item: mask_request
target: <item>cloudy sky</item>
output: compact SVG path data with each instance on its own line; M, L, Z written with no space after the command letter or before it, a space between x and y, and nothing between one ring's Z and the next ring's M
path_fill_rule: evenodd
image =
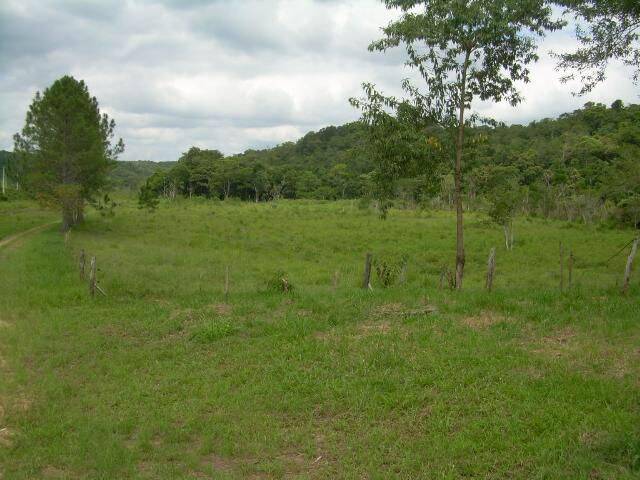
M367 45L379 36L379 28L397 15L384 9L379 0L33 0L1 0L0 11L0 149L12 149L12 135L23 126L25 112L36 90L42 90L65 73L85 80L105 111L117 121L118 133L128 146L122 159L174 160L192 145L218 149L229 154L295 140L307 132L331 124L341 124L358 118L346 99L359 94L362 81L375 82L384 92L397 93L400 80L408 75L401 50L385 54L367 52ZM572 46L571 31L548 36L541 45L541 60L533 69L533 81L522 88L526 99L520 106L478 104L474 107L482 113L508 123L523 123L573 110L589 100L610 103L619 98L627 102L639 103L638 91L624 67L613 64L607 81L585 99L571 96L572 86L561 84L547 52Z

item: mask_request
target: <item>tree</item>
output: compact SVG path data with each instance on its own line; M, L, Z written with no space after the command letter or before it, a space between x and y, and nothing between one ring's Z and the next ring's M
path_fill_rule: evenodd
M158 206L159 202L158 196L153 187L153 181L151 177L140 187L138 194L138 207L141 209L147 209L150 213L156 210Z
M117 157L125 148L121 139L112 145L115 123L105 114L101 114L96 97L91 97L85 83L70 76L64 76L56 81L41 94L37 92L26 115L25 125L21 133L14 136L14 152L26 170L25 185L42 203L60 208L62 212L62 230L66 231L83 219L84 205L106 185L106 175L114 164Z
M513 250L514 238L513 221L520 206L523 198L516 168L512 166L486 166L480 174L483 181L481 185L490 204L488 214L498 225L502 226L504 233L506 250Z
M456 226L456 287L461 289L465 262L462 195L465 130L478 116L466 116L474 99L498 101L506 100L514 106L522 100L514 82L529 80L529 71L526 66L537 59L535 42L531 35L542 36L546 30L560 29L563 22L552 20L552 9L541 0L383 0L388 9L401 9L402 17L383 28L384 38L371 44L368 49L382 51L402 45L408 54L407 65L418 71L427 87L424 92L405 79L403 88L410 98L410 102L419 116L436 124L454 134ZM380 103L379 95L371 85L365 85L365 91L370 100ZM406 103L391 99L381 102L388 107L397 107Z
M634 83L640 79L640 3L636 0L557 0L553 2L564 7L573 14L577 23L576 34L580 47L575 51L556 55L559 59L558 69L574 72L563 77L564 81L572 80L578 74L582 83L579 95L586 94L606 78L606 69L610 60L616 59L634 68L633 77Z

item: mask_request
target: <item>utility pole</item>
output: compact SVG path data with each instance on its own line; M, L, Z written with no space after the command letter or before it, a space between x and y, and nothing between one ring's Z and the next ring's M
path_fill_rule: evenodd
M5 195L5 166L3 166L2 169L2 194Z

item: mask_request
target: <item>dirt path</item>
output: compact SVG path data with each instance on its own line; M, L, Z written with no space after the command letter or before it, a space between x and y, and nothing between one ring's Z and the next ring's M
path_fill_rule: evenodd
M59 223L57 220L56 222L52 222L42 225L34 227L29 229L0 239L0 249L8 245L21 238L31 234L39 232L51 226Z

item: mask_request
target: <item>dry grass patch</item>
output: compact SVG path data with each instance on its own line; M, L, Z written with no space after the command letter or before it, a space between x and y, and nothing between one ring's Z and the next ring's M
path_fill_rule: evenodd
M223 316L230 315L232 312L232 306L228 304L224 303L218 303L216 304L212 304L207 306L206 309L218 315Z
M43 468L41 472L42 478L49 478L53 479L66 478L70 478L67 472L55 466L50 465Z
M421 316L436 313L437 309L434 305L424 304L417 307L408 307L401 303L388 303L375 306L370 312L369 317L375 320L384 320L390 318L402 318L416 316Z
M14 434L13 430L8 427L3 427L1 428L0 429L0 447L10 448L13 444L13 438Z
M604 375L610 378L622 379L627 376L640 374L640 349L631 342L624 344L610 342L604 339L596 338L587 334L581 334L571 327L564 327L551 334L538 339L532 340L523 345L525 349L536 355L549 359L566 361L569 367L587 374Z

